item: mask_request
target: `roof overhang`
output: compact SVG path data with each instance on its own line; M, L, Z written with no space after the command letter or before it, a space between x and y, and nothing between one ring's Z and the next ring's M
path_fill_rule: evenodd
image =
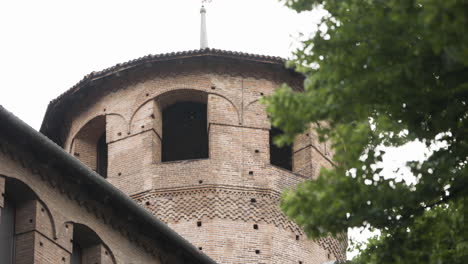
M59 129L64 126L63 117L64 107L68 106L74 100L74 96L88 92L96 83L103 79L117 77L121 76L127 72L136 71L141 68L175 61L180 62L192 61L197 58L210 60L211 59L224 60L229 63L234 61L240 63L269 65L277 70L279 69L299 78L303 78L303 76L292 69L285 68L286 60L279 57L259 55L206 48L206 49L187 51L145 56L137 59L115 65L109 68L96 72L92 72L84 77L84 78L72 87L52 101L49 104L40 129L41 132L59 145L63 145L63 139L60 134Z

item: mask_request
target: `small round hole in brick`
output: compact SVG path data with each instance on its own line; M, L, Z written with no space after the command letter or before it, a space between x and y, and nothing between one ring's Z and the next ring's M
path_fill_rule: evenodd
M33 223L33 219L29 219L29 223Z
M300 236L298 235L296 235L296 240L299 240L300 238Z
M104 108L103 111L106 112L106 108Z
M146 204L148 207L151 203L148 201L146 201L145 205Z
M146 93L146 96L149 96L149 93Z
M260 92L260 95L263 96L265 94L262 92Z
M62 261L65 262L66 260L66 258L64 257L62 257Z
M39 242L39 245L42 246L43 246L43 242Z
M199 180L199 184L202 184L203 182L203 180Z
M118 176L121 176L123 174L120 172L119 171Z
M41 208L41 212L45 212L45 209L43 208Z
M250 202L251 200L251 203L256 203L256 199L255 198L251 198Z
M253 171L249 171L249 175L253 175L255 173Z
M260 250L255 250L255 254L260 254Z
M258 226L259 225L255 224L253 225L253 229L258 230Z
M199 247L200 252L202 250L204 249L201 247Z
M141 128L145 128L144 124L143 126L142 124Z
M108 255L109 254L108 251L105 251L105 255Z
M257 148L255 151L255 153L259 153L260 152Z
M197 221L197 227L201 227L202 226L202 222L201 221Z
M211 89L214 90L216 89L216 86L212 85L214 86L211 86Z
M120 132L118 132L117 135L120 136L123 134Z
M301 261L299 261L299 264L303 264L303 262Z

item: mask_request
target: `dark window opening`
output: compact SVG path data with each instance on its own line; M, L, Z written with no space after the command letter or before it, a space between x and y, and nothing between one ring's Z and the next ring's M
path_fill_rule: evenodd
M275 127L272 127L269 134L270 154L270 163L273 165L292 171L292 145L284 145L283 147L279 147L277 146L273 143L273 139L277 136L282 134L284 132L280 129Z
M104 132L102 136L99 139L97 143L97 173L104 177L105 178L107 178L108 158L108 147L106 141L106 133Z
M25 248L30 246L29 242L27 243L16 243L17 237L23 233L15 233L15 229L19 230L23 230L29 226L29 218L17 220L17 216L27 217L31 212L30 210L31 206L36 206L35 201L37 197L33 191L24 183L16 179L7 177L5 180L5 192L0 195L4 195L4 207L0 209L0 263L11 264L18 262L17 256L20 257L24 255L29 256L31 252L24 252Z
M14 250L15 252L14 246L15 236L14 232L15 228L15 206L13 202L5 197L4 203L4 207L0 209L0 255L3 263L8 263L6 264L14 263Z
M71 260L71 264L81 264L82 262L82 250L80 246L77 242L73 241L73 246Z
M71 264L94 263L95 262L88 262L93 259L97 260L102 258L102 253L103 245L102 241L99 237L93 230L86 226L81 224L73 224L72 251ZM111 256L113 258L111 252L108 252L108 248L104 248Z
M208 143L207 120L207 108L206 104L193 102L180 102L172 105L163 110L162 118L163 122L162 135L163 135L162 146L162 161L170 161L194 159L208 158Z

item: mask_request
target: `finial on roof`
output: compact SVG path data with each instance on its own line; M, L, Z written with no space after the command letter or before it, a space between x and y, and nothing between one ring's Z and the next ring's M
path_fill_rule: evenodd
M206 15L206 10L203 4L200 10L201 18L201 22L200 41L200 49L203 49L208 48L208 43L206 25L206 20L205 13ZM205 2L207 1L203 1L203 3Z

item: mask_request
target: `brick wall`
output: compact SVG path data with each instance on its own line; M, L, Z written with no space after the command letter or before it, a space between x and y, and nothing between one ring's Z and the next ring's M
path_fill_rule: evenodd
M17 156L13 150L0 149L0 183L6 180L5 189L0 189L0 192L7 194L6 198L14 199L16 207L15 238L15 264L30 264L69 263L72 252L73 230L74 223L79 223L88 227L95 232L107 250L107 254L101 249L100 254L100 262L90 262L103 264L120 263L133 263L137 264L160 263L159 256L155 256L146 250L140 242L132 241L120 230L106 222L96 214L79 199L87 197L81 197L47 181L49 177L48 173L55 173L51 171L39 171L34 166L34 160L30 157ZM26 186L28 190L14 187L19 184ZM100 212L106 213L106 209L101 207ZM164 251L158 254L165 255ZM139 235L133 235L135 239Z
M278 208L280 192L305 180L316 178L321 167L330 167L332 154L330 147L318 141L313 126L294 141L293 172L269 165L269 133L270 125L264 107L259 101L261 97L271 94L283 82L267 71L259 72L243 70L242 65L231 65L233 71L243 74L227 74L231 69L181 65L180 68L163 67L128 73L123 77L110 78L100 83L99 91L113 91L97 95L90 93L69 112L70 129L64 147L71 152L72 143L88 121L104 113L107 120L106 126L109 149L109 181L127 194L143 203L149 202L148 209L162 219L196 246L201 246L206 253L221 263L312 263L328 260L329 254L332 259L343 259L346 243L331 239L324 241L305 241L302 230L284 217ZM162 131L161 113L164 107L175 102L188 100L206 102L208 111L209 159L161 162L161 145ZM257 210L249 204L250 197L260 191L267 193L260 195ZM196 228L196 223L199 219L208 224L207 229ZM254 231L252 227L254 220L264 227L259 231ZM301 242L296 242L296 234L301 235ZM260 254L255 254L255 248L260 248ZM213 192L204 192L208 188Z

